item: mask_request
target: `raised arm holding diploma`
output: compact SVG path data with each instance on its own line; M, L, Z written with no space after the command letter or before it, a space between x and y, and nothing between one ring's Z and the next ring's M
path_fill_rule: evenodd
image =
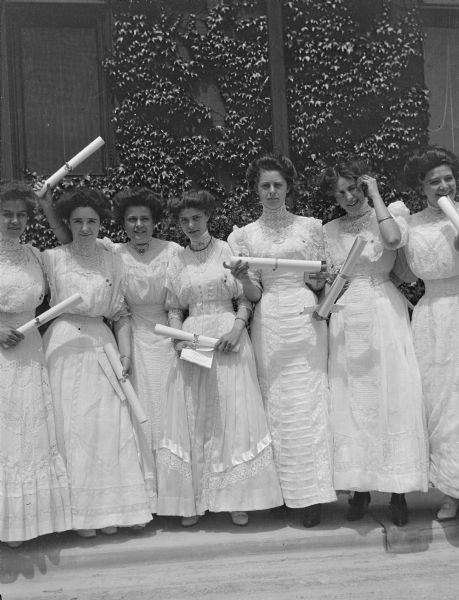
M99 136L66 163L57 171L46 180L42 188L36 193L39 198L43 197L46 193L47 188L55 187L60 181L80 164L105 144L105 141Z
M21 326L17 328L17 331L25 335L34 329L37 328L47 322L64 313L69 309L72 308L81 302L82 298L79 293L75 293L65 300L59 303L45 312Z

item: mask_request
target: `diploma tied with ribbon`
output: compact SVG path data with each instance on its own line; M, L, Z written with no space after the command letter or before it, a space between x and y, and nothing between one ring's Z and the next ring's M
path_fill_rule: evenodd
M361 236L357 236L354 241L352 246L344 262L328 292L315 310L316 314L324 319L326 319L334 309L336 301L346 283L352 276L356 263L360 257L367 242Z
M143 423L147 421L147 417L136 393L130 381L123 374L123 367L121 362L119 353L115 348L111 342L104 345L104 350L128 403L135 417L139 423Z
M231 256L230 261L230 266L233 267L240 261L248 264L250 268L259 268L266 267L274 269L272 270L295 270L310 274L315 273L326 272L326 262L318 260L304 260L273 258L239 256Z
M80 164L105 144L105 141L99 136L66 163L57 171L46 180L42 188L37 192L37 196L41 198L45 195L48 187L51 188L55 187L64 177L70 173Z
M79 293L75 293L68 298L60 302L53 307L16 329L16 330L24 335L37 328L45 323L66 312L71 308L77 305L82 301L82 297Z

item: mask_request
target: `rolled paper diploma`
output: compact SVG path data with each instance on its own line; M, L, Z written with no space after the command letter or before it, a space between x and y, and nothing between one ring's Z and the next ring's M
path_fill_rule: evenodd
M317 273L326 271L326 261L300 260L273 258L237 256L231 256L230 261L230 266L233 267L239 261L247 262L251 268L264 267L272 267L273 270L280 269L298 270L307 273Z
M47 179L39 192L37 192L37 196L41 198L45 195L48 186L51 188L55 186L68 174L77 166L85 160L106 143L100 136L99 136L66 163L57 171Z
M447 216L455 228L457 233L459 233L459 215L457 212L455 205L451 199L447 196L443 196L438 199L438 205L446 216Z
M155 324L154 331L156 334L175 339L192 342L194 344L198 347L205 348L214 348L218 341L218 338L195 334L178 329L159 324ZM239 349L239 345L236 345L232 351L236 353Z
M119 357L119 353L115 348L111 342L104 345L104 350L123 391L135 417L139 423L143 423L147 421L147 417L136 393L130 381L123 376L123 367Z
M319 304L315 312L322 318L328 318L336 301L346 282L351 276L356 263L360 256L366 244L366 240L357 235L346 259L332 285L329 291Z
M76 293L64 300L35 318L29 321L16 329L16 330L25 335L34 329L64 313L70 308L74 307L82 301L82 296L78 293Z

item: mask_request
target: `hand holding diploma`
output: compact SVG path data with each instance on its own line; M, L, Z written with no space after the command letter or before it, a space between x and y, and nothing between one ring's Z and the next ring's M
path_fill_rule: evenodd
M104 345L104 351L117 378L117 379L134 415L140 424L147 421L147 418L137 395L131 383L124 375L124 370L121 362L119 353L112 343L108 343Z
M83 300L79 293L76 293L65 300L57 304L37 317L18 327L16 331L23 335L25 335L34 329L37 328L47 322L64 313L78 304Z
M456 234L454 242L454 246L457 251L459 251L459 215L453 202L448 196L443 196L438 199L438 205L443 212L448 218L456 230Z
M162 336L191 343L191 345L197 349L202 348L209 348L214 349L219 342L219 339L207 336L190 333L179 329L169 327L158 323L154 328L155 333ZM240 349L237 345L231 350L236 352Z
M330 289L326 295L316 308L313 314L317 319L327 319L331 312L340 293L352 274L356 264L366 244L366 240L359 236L357 236L344 263L336 277Z
M60 181L80 164L105 144L105 141L99 136L66 163L57 171L46 180L41 188L36 192L38 197L41 198L46 194L47 189L55 187Z

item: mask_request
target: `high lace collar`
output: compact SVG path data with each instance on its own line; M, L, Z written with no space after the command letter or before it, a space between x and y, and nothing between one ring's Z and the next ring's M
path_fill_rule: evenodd
M350 233L355 234L359 233L367 228L372 220L374 214L374 210L372 207L368 207L362 214L354 215L350 215L346 214L340 218L341 224L344 230Z
M23 246L21 242L19 237L15 238L5 238L0 232L0 251L3 253L12 253L16 252L22 248Z
M259 221L264 225L270 228L278 231L282 229L291 223L293 216L286 208L285 204L277 208L271 209L263 206L263 211Z
M96 244L95 240L92 240L88 243L81 242L81 240L73 240L71 243L71 247L74 253L77 255L85 257L92 257L96 255Z
M198 252L199 251L205 250L210 244L212 239L212 237L207 230L198 239L194 240L190 240L190 248L194 251Z

